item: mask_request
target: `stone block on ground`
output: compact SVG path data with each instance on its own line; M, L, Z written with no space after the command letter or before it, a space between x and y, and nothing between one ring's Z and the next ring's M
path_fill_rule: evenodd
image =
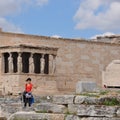
M44 96L40 95L42 96L34 96L35 102L36 103L45 103L52 102L52 96Z
M82 96L76 96L74 102L76 104L98 104L99 102L98 98L94 97Z
M42 112L46 113L44 112L49 113L66 113L67 111L67 107L63 106L65 105L60 105L49 103L41 103L37 105L35 109L36 112Z
M120 117L120 108L118 108L117 111L117 117Z
M28 112L18 112L14 114L9 118L7 119L10 120L64 120L65 115L63 114L57 114L43 113L42 113Z
M0 108L5 115L5 116L9 116L9 115L14 113L18 111L21 111L22 109L22 104L20 103L9 103L7 104L2 104Z
M85 102L88 97L89 96L76 96L74 102L76 104L81 104L85 103Z
M78 117L80 116L72 115L67 115L65 118L65 120L82 120Z
M89 81L79 81L78 83L77 81L76 88L76 94L79 94L85 92L96 92L98 88L97 89L97 84L95 82Z
M55 95L53 98L53 103L60 104L72 104L75 96L73 95Z
M69 113L75 114L79 116L85 116L94 117L92 116L97 117L108 117L113 118L111 117L116 117L116 112L118 108L117 106L111 107L113 106L106 106L102 105L104 106L100 105L102 106L98 105L80 105L70 104L69 103L68 108Z
M113 118L101 117L85 117L80 119L81 120L120 120L120 118Z

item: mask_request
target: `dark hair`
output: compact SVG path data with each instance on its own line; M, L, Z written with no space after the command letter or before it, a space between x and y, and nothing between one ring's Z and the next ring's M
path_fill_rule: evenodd
M31 78L27 78L26 82L27 81L31 81Z

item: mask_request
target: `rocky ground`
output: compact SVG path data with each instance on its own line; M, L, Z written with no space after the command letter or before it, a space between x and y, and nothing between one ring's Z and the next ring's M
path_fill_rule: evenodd
M46 120L120 120L120 91L112 91L114 90L109 91L105 90L106 91L100 91L96 93L84 93L77 95L64 95L44 96L34 96L35 98L35 102L32 107L23 108L23 104L20 98L20 96L15 97L11 96L1 97L0 100L0 116L1 116L0 120Z

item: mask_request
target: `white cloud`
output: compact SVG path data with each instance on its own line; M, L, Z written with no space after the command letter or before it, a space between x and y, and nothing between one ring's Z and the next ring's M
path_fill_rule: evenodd
M0 16L4 16L12 13L17 12L22 10L22 6L25 5L29 6L33 5L37 5L40 6L44 5L48 3L48 0L0 0Z
M61 38L61 36L57 35L53 35L50 37L57 38Z
M48 3L48 0L36 0L37 5L42 6Z
M17 13L21 12L23 10L23 6L27 6L30 7L34 5L42 6L48 3L48 0L0 0L0 28L1 28L5 31L17 32L21 32L21 29L18 27L13 23L9 22L6 18L6 16Z
M16 11L16 10L19 11L20 10L20 6L19 6L20 4L20 0L0 0L0 16L4 16L12 13Z
M18 27L15 25L9 22L4 18L0 17L0 26L3 30L4 31L13 32L22 33L22 29L21 31L20 27Z
M10 15L14 13L20 12L21 10L21 6L23 2L23 0L0 0L0 29L1 27L3 31L14 32L22 32L22 30L18 27L12 23L8 21L5 17L5 16Z
M76 22L77 23L75 28L78 29L87 29L91 28L100 30L105 31L109 31L120 30L120 21L119 23L120 19L120 0L86 0L81 2L79 8L76 13L74 17L74 19Z

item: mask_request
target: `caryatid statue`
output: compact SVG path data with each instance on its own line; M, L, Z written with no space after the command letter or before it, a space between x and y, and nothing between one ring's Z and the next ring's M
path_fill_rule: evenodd
M8 61L9 65L9 72L12 73L13 71L13 62L12 53L9 53Z
M41 66L40 64L41 68L41 72L43 75L45 67L45 63L44 54L42 54L42 56L40 60Z
M18 66L17 64L18 68L18 73L22 72L22 60L21 53L19 53L18 56Z
M29 63L30 69L30 73L34 73L34 61L33 54L32 52L29 60L30 65Z

